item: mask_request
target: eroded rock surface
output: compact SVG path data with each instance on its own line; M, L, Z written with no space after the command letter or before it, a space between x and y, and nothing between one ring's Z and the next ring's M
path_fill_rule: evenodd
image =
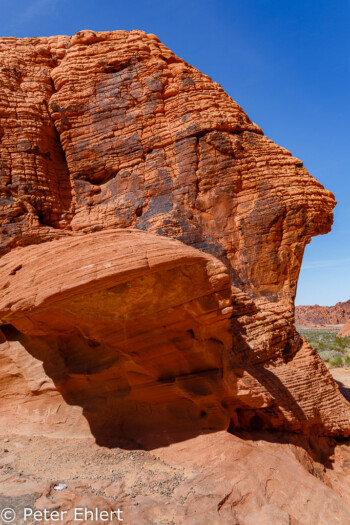
M0 307L3 333L7 340L2 343L2 400L0 412L3 425L18 431L35 433L89 435L86 419L95 437L100 441L131 438L136 441L149 435L163 435L166 431L197 432L204 428L228 428L230 419L222 401L224 388L222 382L224 362L232 348L231 316L232 312L230 280L226 267L217 259L174 240L138 231L123 230L96 233L15 250L1 259L2 297Z
M204 432L242 429L275 430L317 436L348 436L350 432L350 408L320 358L294 329L294 299L304 248L313 236L330 231L335 197L322 187L288 151L271 142L219 85L169 51L155 36L139 31L94 32L83 31L73 36L25 39L0 38L0 225L0 313L1 325L0 402L0 430L22 434L87 437L93 435L99 443L132 445L152 449L172 442L177 455L176 442L192 438L205 448ZM247 497L222 480L215 507L217 522L250 523L306 523L302 511L292 514L290 505L278 519L267 485L271 482L277 495L278 478L261 476L257 497L239 515L232 509ZM329 509L315 506L311 522L329 523ZM339 523L345 523L347 511L336 496L331 496ZM204 488L204 509L212 508L212 495ZM224 447L235 446L234 439L224 432ZM308 477L303 486L308 495L315 487ZM179 502L192 491L190 484L179 496ZM230 480L234 461L230 458L227 473ZM242 467L237 474L242 480L248 472ZM272 470L281 468L276 461L270 462ZM178 514L185 524L186 513Z
M0 259L0 316L2 323L2 403L3 425L19 431L50 434L70 431L78 435L87 433L85 418L97 440L131 439L146 444L146 435L155 439L169 432L175 436L211 429L244 428L270 428L295 430L304 433L345 435L349 432L347 403L339 393L325 367L312 348L296 336L288 354L276 356L273 362L262 362L244 340L244 328L237 325L238 304L241 299L239 291L232 291L228 268L216 258L173 239L127 229L72 236L51 242L13 250ZM328 410L334 403L338 406L336 414Z
M350 337L350 320L348 320L344 325L340 331L338 335L340 337Z

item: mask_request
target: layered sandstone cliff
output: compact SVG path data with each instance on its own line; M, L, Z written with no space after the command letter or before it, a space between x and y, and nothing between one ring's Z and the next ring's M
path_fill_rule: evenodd
M349 337L350 335L350 320L348 320L344 325L340 331L338 335L340 337Z
M301 305L295 307L295 321L296 325L303 326L333 325L340 325L345 323L350 317L350 300L345 302L339 302L332 306L323 306L317 305L307 306Z
M312 236L329 232L332 223L333 195L324 189L288 151L271 142L219 85L171 53L156 37L140 31L96 33L84 30L74 36L31 39L0 38L0 77L1 249L0 316L2 323L2 348L0 424L19 432L57 434L69 432L130 439L156 433L235 428L265 428L317 434L350 435L350 408L315 352L294 330L294 297L304 249Z

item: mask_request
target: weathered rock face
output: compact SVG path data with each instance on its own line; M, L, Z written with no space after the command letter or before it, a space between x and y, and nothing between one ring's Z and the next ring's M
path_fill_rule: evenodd
M340 337L349 337L350 335L350 320L348 320L344 325L340 331L338 335Z
M307 433L348 434L347 405L312 349L305 342L300 346L297 336L286 360L278 356L273 363L261 364L251 351L246 357L239 354L239 343L243 336L232 317L239 297L232 293L228 269L218 259L175 240L147 233L124 229L75 236L34 246L16 249L1 258L1 291L0 312L3 336L0 375L0 424L15 431L42 433L45 420L45 433L86 435L90 430L101 443L123 438L155 443L165 433L180 437L187 433L198 433L203 430L248 427L290 429ZM329 411L328 403L337 403L338 411L335 415ZM305 391L299 388L308 388L308 400L304 402ZM312 402L317 399L317 412Z
M223 360L232 347L230 320L232 309L230 282L226 267L214 257L189 247L174 240L138 231L123 230L97 233L16 250L0 259L2 298L0 308L3 325L2 330L7 339L2 345L2 398L12 395L1 407L2 423L32 430L40 433L44 419L50 433L83 435L87 433L86 419L98 440L153 434L167 430L198 431L203 428L228 428L229 415L222 405L223 391L222 378ZM33 413L41 415L33 422ZM29 279L32 285L26 288L25 284Z
M300 326L334 325L340 325L345 323L350 317L350 300L345 302L339 302L333 306L321 306L317 305L307 306L301 305L295 307L295 323Z
M175 432L182 426L193 429L264 428L344 436L350 433L349 408L319 357L294 330L294 296L304 248L313 235L325 233L331 228L334 199L289 152L270 141L221 87L174 55L156 37L139 31L95 33L86 30L72 37L0 40L1 83L0 124L2 213L0 314L4 328L2 386L14 394L3 399L2 413L13 413L13 427L19 431L37 423L36 432L42 432L43 417L53 423L48 432L77 428L85 434L87 419L94 435L131 436L167 429ZM134 267L135 253L141 262ZM21 404L29 417L21 415Z

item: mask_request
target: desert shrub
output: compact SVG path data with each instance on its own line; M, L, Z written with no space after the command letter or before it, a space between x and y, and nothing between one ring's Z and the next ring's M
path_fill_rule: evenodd
M350 355L346 355L344 359L344 362L347 367L350 367Z
M342 360L346 358L348 356L345 356L341 353L337 351L333 350L323 350L318 352L321 358L324 362L329 362L333 359L338 359L339 361L339 357Z
M344 353L340 352L336 350L331 350L331 358L335 358L339 357L343 358L345 357Z
M343 364L343 358L339 356L335 357L334 357L329 360L329 364L331 368L337 367L341 367Z
M328 331L311 329L312 330L302 330L300 333L306 338L309 343L321 356L324 361L328 361L330 359L335 357L342 356L345 358L348 353L350 353L350 344L349 346L350 339L341 338L337 337L337 333L334 329L333 331L329 330ZM323 352L332 352L331 356Z
M319 354L321 358L324 362L328 362L332 357L331 352L326 350L324 351L320 351Z

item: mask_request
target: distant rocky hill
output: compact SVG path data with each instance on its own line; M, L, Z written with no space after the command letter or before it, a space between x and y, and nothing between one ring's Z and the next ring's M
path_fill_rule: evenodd
M322 325L336 325L343 324L350 319L350 300L343 302L339 302L333 306L321 306L317 305L305 306L296 306L295 311L295 324L304 326L311 325L309 326Z

